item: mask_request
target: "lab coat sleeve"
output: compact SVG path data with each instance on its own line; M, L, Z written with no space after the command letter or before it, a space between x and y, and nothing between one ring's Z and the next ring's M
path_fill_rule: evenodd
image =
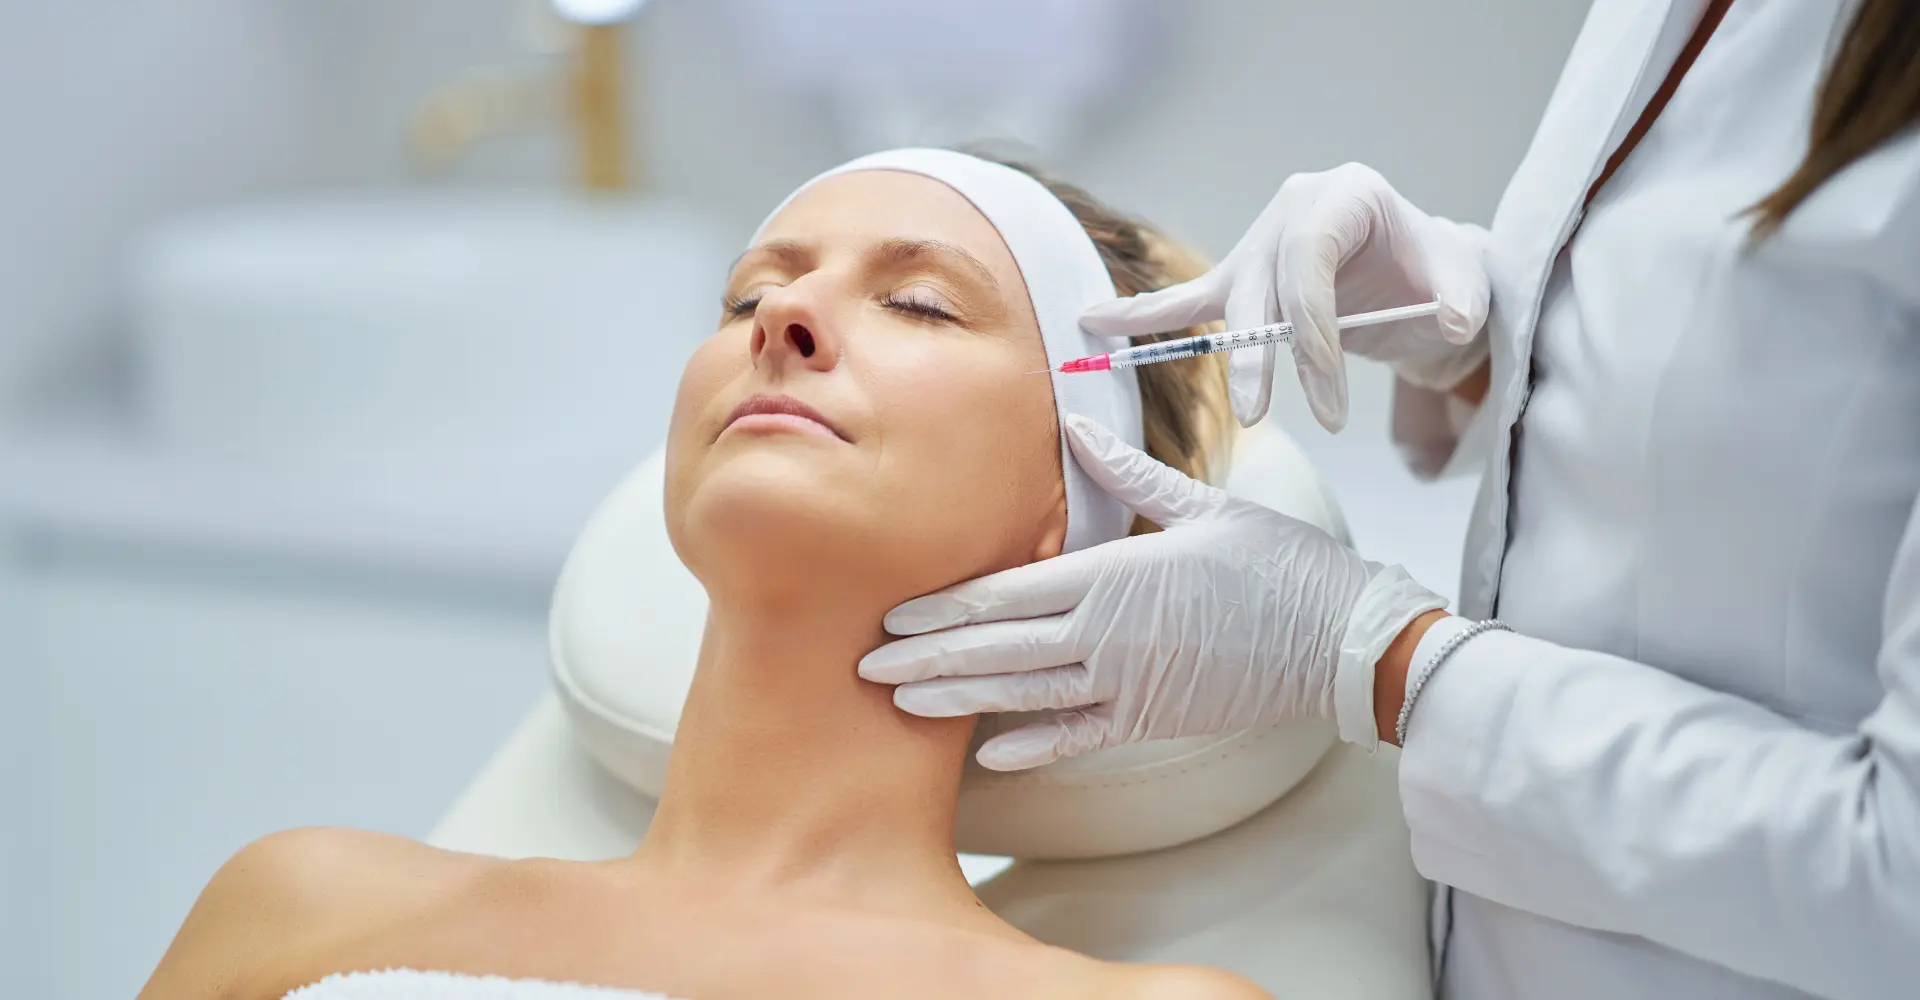
M1877 668L1887 694L1854 732L1814 732L1744 699L1703 688L1646 665L1498 631L1469 640L1432 676L1412 712L1400 777L1415 863L1425 876L1489 900L1589 928L1635 935L1741 972L1835 999L1913 995L1920 985L1920 510L1917 506L1895 558L1883 610L1883 637Z
M1497 408L1484 405L1474 406L1448 393L1439 392L1396 378L1391 424L1392 440L1408 468L1421 480L1430 481L1481 472L1490 449L1493 417Z

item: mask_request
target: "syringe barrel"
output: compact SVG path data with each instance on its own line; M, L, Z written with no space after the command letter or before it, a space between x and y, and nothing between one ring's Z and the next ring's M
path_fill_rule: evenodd
M1292 332L1291 324L1283 322L1241 330L1208 334L1130 347L1110 354L1112 367L1132 367L1263 345L1288 338Z

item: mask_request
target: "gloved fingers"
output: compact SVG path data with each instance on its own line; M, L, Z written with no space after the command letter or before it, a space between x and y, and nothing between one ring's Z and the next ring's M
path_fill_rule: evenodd
M988 769L1000 771L1021 770L1041 766L1063 757L1075 756L1112 745L1113 720L1110 706L1098 706L1093 708L1064 711L986 740L976 755L978 762Z
M1278 348L1278 343L1231 352L1228 357L1230 402L1235 417L1243 427L1249 427L1262 420L1270 406ZM1226 304L1225 318L1227 329L1234 330L1262 326L1278 318L1274 258L1270 253L1251 256L1236 276Z
M928 680L898 685L893 693L896 707L913 714L931 718L953 717L993 712L1028 712L1086 707L1096 702L1093 678L1086 665L1077 663L1030 672Z
M1262 420L1270 408L1273 382L1280 345L1275 342L1255 348L1249 348L1230 352L1228 360L1228 375L1230 402L1236 420L1243 427L1250 427Z
M1317 420L1330 431L1338 432L1347 419L1347 384L1335 299L1335 280L1339 269L1367 237L1372 210L1365 198L1334 193L1315 201L1281 239L1277 254L1279 312L1295 329L1293 353L1305 394Z
M1326 369L1311 351L1304 351L1296 340L1292 354L1298 379L1317 422L1330 433L1337 433L1343 429L1348 416L1348 388L1343 354L1336 357L1331 370ZM1283 310L1302 308L1283 306Z
M1089 419L1076 414L1065 417L1069 446L1080 467L1097 485L1131 509L1164 528L1205 518L1218 511L1227 500L1226 494L1164 464L1119 439L1116 435ZM1085 552L1099 552L1099 546Z
M1107 336L1142 336L1178 330L1219 319L1223 316L1228 288L1228 274L1219 267L1200 277L1156 291L1101 302L1089 308L1081 317L1081 327L1089 333Z
M1091 588L1107 555L1096 548L1070 553L981 577L900 604L883 617L883 627L894 636L914 636L962 625L1035 618L1063 613L1075 609Z
M1490 306L1490 288L1487 272L1470 240L1465 242L1458 255L1444 255L1443 259L1430 259L1427 263L1434 297L1442 306L1436 318L1442 337L1451 344L1464 345L1471 342L1485 324ZM1433 220L1436 226L1457 229L1446 220Z
M1042 618L976 624L900 639L882 646L863 657L857 668L862 679L883 684L903 684L940 677L972 677L1039 670L1083 661L1090 650L1081 649L1080 631L1069 627L1064 614Z

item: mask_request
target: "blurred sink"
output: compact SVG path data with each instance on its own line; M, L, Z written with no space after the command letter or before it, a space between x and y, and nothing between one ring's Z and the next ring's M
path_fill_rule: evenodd
M140 387L154 433L170 448L272 470L324 475L495 471L520 474L561 466L614 467L638 459L659 442L684 358L714 327L725 267L737 248L721 228L697 212L659 201L577 197L556 191L454 190L336 195L206 212L166 226L146 244L135 266L135 320Z

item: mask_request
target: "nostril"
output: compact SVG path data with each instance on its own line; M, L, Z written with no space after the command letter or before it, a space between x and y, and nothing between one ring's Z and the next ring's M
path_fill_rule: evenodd
M811 357L815 349L815 343L813 335L803 326L798 323L787 326L786 335L802 357Z

